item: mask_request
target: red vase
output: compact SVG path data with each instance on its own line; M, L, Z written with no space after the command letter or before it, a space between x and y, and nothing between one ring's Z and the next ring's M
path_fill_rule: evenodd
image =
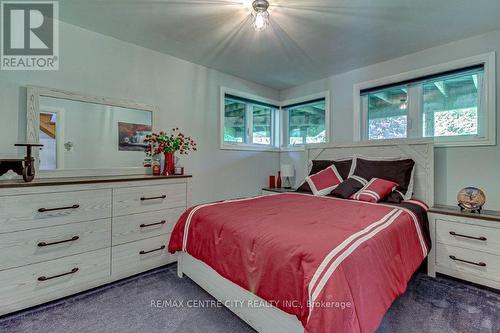
M273 175L272 175L270 176L269 177L269 188L274 188L276 187L276 183L275 178L277 178Z
M279 170L277 180L277 188L281 188L282 186L281 172Z
M174 153L171 153L169 152L164 154L165 157L164 164L163 176L167 176L174 175L175 168Z

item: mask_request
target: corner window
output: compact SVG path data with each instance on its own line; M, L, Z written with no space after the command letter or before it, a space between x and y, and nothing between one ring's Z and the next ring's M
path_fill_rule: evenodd
M307 144L324 143L328 142L328 116L326 98L321 98L283 106L284 116L286 118L287 130L285 134L285 146L298 146Z
M254 99L228 93L222 90L223 101L223 110L222 115L223 119L222 148L230 149L257 150L270 150L277 149L276 128L276 120L279 107L265 100Z
M465 145L480 145L495 144L495 107L494 94L488 93L494 91L494 57L483 55L484 61L468 66L406 79L397 83L372 87L363 89L359 88L360 104L360 139L367 140L433 138L438 145L460 146Z

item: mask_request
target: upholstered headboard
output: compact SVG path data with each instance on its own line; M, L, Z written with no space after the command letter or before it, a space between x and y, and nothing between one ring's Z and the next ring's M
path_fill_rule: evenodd
M311 145L306 147L305 156L306 170L309 170L309 166L310 160L316 160L320 159L329 160L335 160L347 158L355 156L370 158L410 158L415 161L414 182L414 197L424 201L431 207L434 203L434 146L432 142L426 141L391 141L385 142L377 142L359 143L340 145Z

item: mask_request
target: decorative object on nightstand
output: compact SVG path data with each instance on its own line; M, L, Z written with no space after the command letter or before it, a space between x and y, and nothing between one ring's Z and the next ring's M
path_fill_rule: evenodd
M276 181L276 186L278 189L282 187L281 171L278 171L277 182Z
M289 188L291 189L281 188L264 188L262 189L262 193L263 195L272 194L277 194L282 193L295 192L296 190L297 189Z
M0 176L11 170L21 176L23 176L24 182L30 182L34 179L35 175L34 159L32 156L32 147L43 147L43 144L15 144L16 147L26 147L26 156L22 159L0 159Z
M197 151L197 145L191 137L185 135L179 131L179 128L174 128L170 134L168 134L163 131L149 135L147 135L144 141L147 145L145 151L148 156L153 156L163 154L165 159L163 171L163 176L175 175L175 152L179 151L181 155L187 155L190 150Z
M429 275L440 273L500 290L500 211L483 210L480 215L451 206L435 206L429 210L430 231L433 245L428 261Z
M285 178L284 183L284 188L287 189L291 189L291 186L290 177L294 177L294 170L293 165L288 164L285 164L281 165L281 176Z
M468 211L472 213L476 213L476 212L480 214L483 207L486 201L486 196L484 192L480 189L475 187L466 187L459 191L457 197L458 205L462 211Z

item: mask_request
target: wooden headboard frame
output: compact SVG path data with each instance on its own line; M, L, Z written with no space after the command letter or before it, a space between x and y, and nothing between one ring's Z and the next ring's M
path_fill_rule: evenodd
M432 142L419 140L420 141L391 141L384 142L368 142L339 145L310 145L306 146L305 153L306 172L310 171L310 160L316 160L320 159L329 160L336 160L348 158L356 156L362 158L372 158L389 159L410 158L414 160L416 164L414 175L414 197L424 201L432 207L434 203L434 146Z

